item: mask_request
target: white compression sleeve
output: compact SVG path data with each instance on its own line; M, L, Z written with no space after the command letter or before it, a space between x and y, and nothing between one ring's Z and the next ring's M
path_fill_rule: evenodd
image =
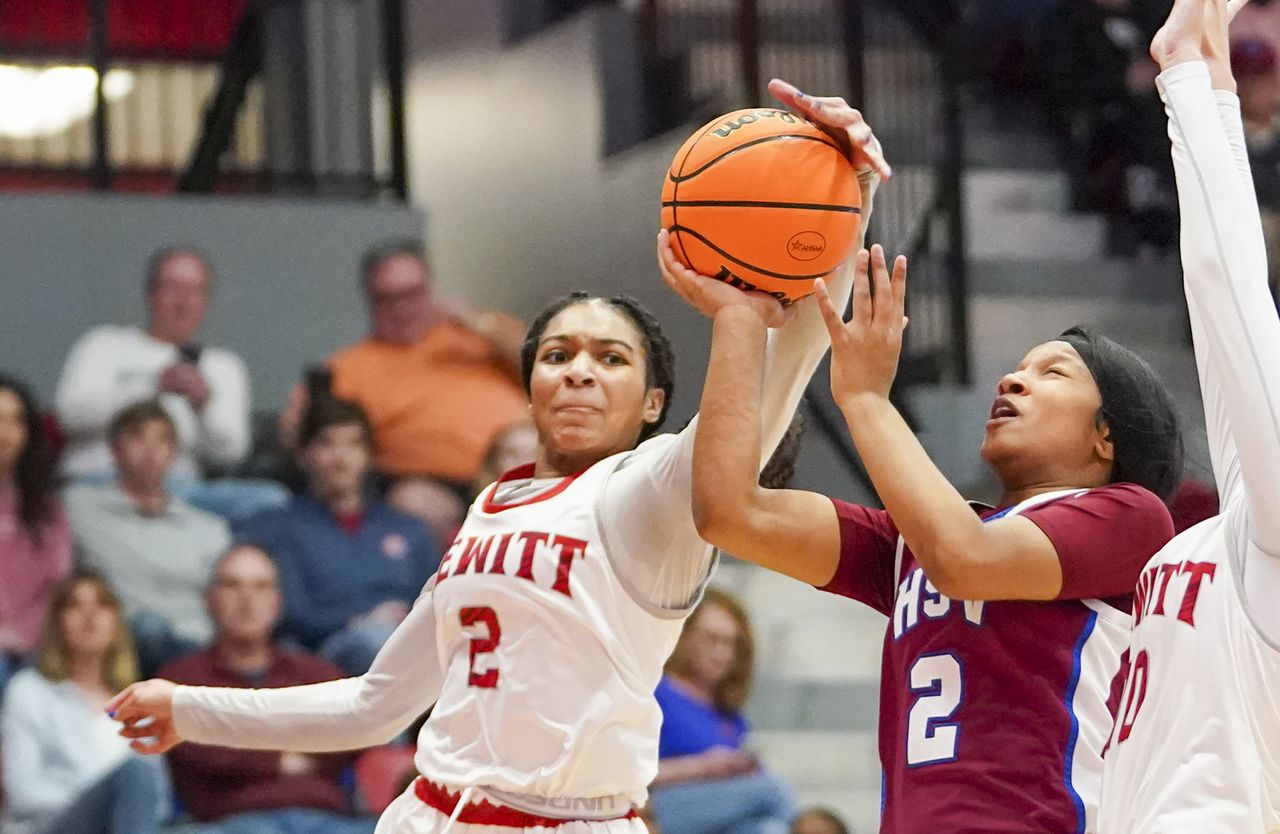
M1182 64L1161 74L1158 84L1167 106L1182 220L1181 240L1185 287L1191 316L1211 450L1223 513L1242 512L1251 552L1241 561L1247 570L1250 559L1280 556L1280 513L1274 511L1280 498L1280 364L1280 323L1268 287L1265 249L1253 185L1241 168L1238 102L1233 95L1212 91L1205 63ZM1280 631L1280 616L1270 615L1278 627L1267 631ZM1262 604L1254 614L1267 614Z
M311 752L326 752L362 748L387 743L437 701L445 674L437 652L436 625L431 593L426 591L379 652L369 671L364 676L316 684L275 689L246 689L178 686L173 699L174 727L184 740L230 747Z

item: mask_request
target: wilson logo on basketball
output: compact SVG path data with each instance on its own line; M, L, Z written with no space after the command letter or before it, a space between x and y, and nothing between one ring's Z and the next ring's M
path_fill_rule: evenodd
M800 121L792 114L786 111L776 110L759 110L743 114L735 119L728 120L713 132L721 138L726 138L734 131L746 125L754 123L761 119L776 119L787 124L796 124Z
M810 261L821 255L826 249L826 240L820 233L812 231L804 231L792 236L787 245L788 254L794 259L802 261Z

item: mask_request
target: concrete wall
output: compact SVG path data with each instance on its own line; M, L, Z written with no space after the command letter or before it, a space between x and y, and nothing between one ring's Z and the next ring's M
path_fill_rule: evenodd
M65 355L78 335L98 323L142 323L144 315L143 272L150 252L161 246L191 241L207 251L217 270L214 299L203 335L205 343L235 348L248 362L256 407L277 407L303 368L364 334L366 319L356 280L358 257L369 244L385 238L422 234L422 213L405 207L218 197L158 197L76 194L71 195L0 195L0 289L0 367L29 379L46 402L51 398Z

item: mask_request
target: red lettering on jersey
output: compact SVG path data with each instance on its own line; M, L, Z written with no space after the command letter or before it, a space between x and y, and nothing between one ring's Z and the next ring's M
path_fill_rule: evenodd
M560 592L567 596L572 596L569 584L569 580L572 563L575 556L584 556L588 541L579 539L558 535L552 540L551 545L560 549L560 559L557 569L556 578L551 590Z
M1128 696L1125 703L1125 708L1116 743L1122 743L1127 740L1130 735L1133 725L1144 701L1148 679L1148 664L1149 660L1147 652L1143 650L1136 656L1131 667L1128 685Z
M1184 562L1180 567L1182 573L1186 573L1191 575L1182 603L1178 619L1194 627L1194 612L1202 580L1206 577L1212 582L1216 571L1216 563L1202 563Z
M475 537L469 539L459 559L451 572L450 576L471 572L473 564L477 573L482 572L489 547L493 541L493 537Z
M1153 605L1153 613L1162 615L1165 614L1164 606L1166 594L1171 579L1179 570L1179 565L1171 563L1167 563L1159 566L1159 572L1161 581L1160 588Z
M468 538L466 539L455 539L444 555L437 571L437 583L441 582L448 578L451 574L452 560L457 554L459 550L464 549L475 539Z
M1148 607L1155 578L1158 572L1158 568L1147 568L1139 577L1133 609L1135 627L1141 623L1148 611Z
M510 541L515 534L513 533L506 533L501 536L496 547L494 548L488 564L487 573L494 574L504 574L506 550Z
M549 533L531 532L522 532L524 547L521 560L516 576L534 582L533 571L534 556L537 544L546 544L550 537Z
M1112 680L1106 704L1108 712L1114 724L1119 716L1120 706L1128 679L1130 666L1129 649L1125 649L1120 657L1120 666ZM1104 759L1113 741L1114 733L1110 733L1101 754Z
M459 611L461 625L465 628L481 624L486 627L487 633L484 637L472 637L470 644L470 669L468 680L470 686L480 688L496 688L499 678L498 668L491 668L483 672L477 672L476 667L477 655L494 652L499 645L501 637L501 630L495 610L488 607L466 607Z

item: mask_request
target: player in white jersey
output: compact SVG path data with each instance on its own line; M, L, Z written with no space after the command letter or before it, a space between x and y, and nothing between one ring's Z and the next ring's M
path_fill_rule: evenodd
M384 744L435 703L419 737L416 764L422 776L382 814L378 834L481 834L486 829L561 827L572 834L642 832L635 812L656 772L660 713L653 694L683 621L696 603L714 561L698 535L691 512L691 461L696 422L679 433L653 436L670 401L673 356L655 321L633 301L573 295L554 304L534 321L521 356L540 444L536 463L506 473L476 501L431 583L363 677L271 691L174 686L161 680L135 684L107 705L139 751L160 752L184 740L225 746L319 752ZM771 297L711 282L689 302L708 315L726 304L752 305L774 325L793 319L772 334L764 420L767 450L780 440L809 378L828 345L817 305L809 299L786 311ZM863 212L869 211L879 174L889 171L862 116L843 103L824 99L816 118L848 136L863 188ZM668 284L680 270L661 234L658 258ZM776 81L772 88L785 103L799 103L795 89ZM847 269L835 281L847 300L853 271Z
M1129 668L1105 762L1099 831L1103 834L1208 834L1280 832L1280 324L1267 287L1267 260L1228 55L1227 24L1243 0L1176 0L1168 21L1152 43L1152 54L1163 69L1157 83L1167 107L1181 210L1181 244L1185 283L1216 483L1222 512L1174 538L1149 563L1139 582L1128 660Z

